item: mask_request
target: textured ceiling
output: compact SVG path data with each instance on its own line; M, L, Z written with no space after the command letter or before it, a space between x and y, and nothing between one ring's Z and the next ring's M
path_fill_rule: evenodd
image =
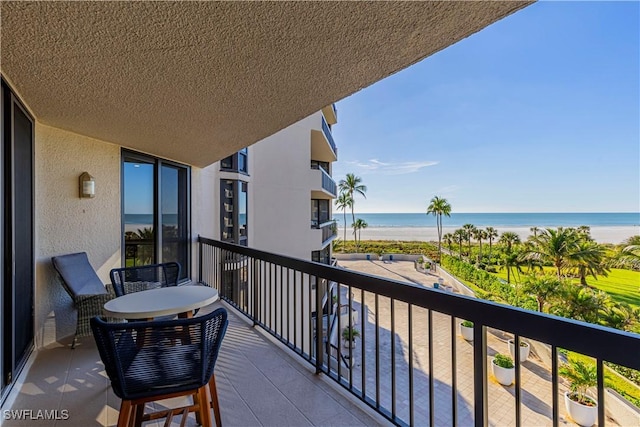
M343 98L446 47L526 5L531 2L240 2L1 2L0 69L40 122L197 166L208 165L283 128L337 100Z

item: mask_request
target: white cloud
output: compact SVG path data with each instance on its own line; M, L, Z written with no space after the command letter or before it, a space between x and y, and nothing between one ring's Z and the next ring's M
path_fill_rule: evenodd
M360 174L373 173L377 173L385 175L398 175L414 173L419 171L420 169L438 164L436 161L423 161L399 162L395 163L391 162L382 162L376 159L372 159L363 162L359 161L348 161L344 163L355 166L358 169Z

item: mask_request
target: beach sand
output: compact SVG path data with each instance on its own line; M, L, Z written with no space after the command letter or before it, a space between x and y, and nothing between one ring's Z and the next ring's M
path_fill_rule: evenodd
M361 230L361 240L390 240L413 241L437 241L438 237L436 227L372 227ZM618 244L630 237L636 235L640 235L640 226L612 226L610 227L591 227L591 235L594 240L599 243L609 243ZM500 234L506 231L515 232L523 240L532 234L529 227L495 227ZM442 235L453 232L458 228L444 226ZM352 229L347 229L347 240L353 239ZM344 234L343 228L339 226L338 233L338 238L343 238Z

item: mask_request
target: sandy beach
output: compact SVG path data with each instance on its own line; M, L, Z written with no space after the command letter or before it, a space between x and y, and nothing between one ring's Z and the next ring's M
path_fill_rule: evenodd
M361 240L391 240L414 241L438 241L437 231L435 227L372 227L361 230ZM609 243L618 244L632 236L640 234L640 226L612 226L608 227L591 227L591 235L596 242L600 243ZM529 227L496 227L499 233L509 231L517 233L521 239L526 239L531 233ZM443 234L455 232L456 227L443 227ZM339 226L338 233L338 238L342 238L344 234L343 228ZM347 239L352 239L352 230L347 228Z

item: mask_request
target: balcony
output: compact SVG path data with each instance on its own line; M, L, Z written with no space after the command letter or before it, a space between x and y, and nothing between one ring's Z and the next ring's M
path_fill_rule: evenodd
M327 106L322 109L322 112L328 124L329 124L333 125L337 123L337 110L334 102L331 105Z
M562 404L562 394L569 388L558 372L562 354L567 350L594 357L598 370L598 384L593 393L598 402L598 425L628 425L620 416L613 400L604 388L604 360L639 370L640 339L639 335L517 308L387 279L200 238L199 242L202 266L201 281L214 287L227 284L220 296L241 311L256 324L293 351L300 358L393 423L400 425L550 425L571 424ZM501 387L489 374L490 359L498 352L508 353L506 340L512 338L525 340L549 352L549 367L540 360L515 361L515 386ZM343 328L355 326L361 334L353 348L345 346L340 338ZM473 342L466 342L458 334L460 319L474 321ZM336 307L347 306L347 316L336 315L329 321L333 309L325 302L333 300ZM229 275L231 268L238 274ZM321 309L324 316L315 315Z
M337 236L337 226L335 220L328 221L323 223L317 223L319 222L311 219L311 228L321 230L322 238L321 242L323 247L327 244Z
M311 131L311 158L321 161L329 162L333 162L337 160L337 148L328 124L324 117L321 117L321 130L313 129Z
M328 199L337 197L337 184L329 174L321 167L316 165L311 165L312 181L311 189L312 187L311 199ZM316 188L320 188L322 190L316 190Z
M298 362L290 352L273 343L233 310L229 310L229 326L220 351L215 371L223 426L330 425L360 426L380 424L376 420L342 396L329 384L316 376L313 369ZM41 418L37 420L8 420L6 413L2 412L3 427L56 425L60 427L70 426L116 426L120 401L112 391L93 339L85 336L74 351L67 346L50 347L39 352L13 404L2 409L15 412L32 410L32 417L36 416L38 410L46 410L59 420ZM181 403L176 399L153 404L159 409ZM200 311L209 312L223 304L218 302ZM185 425L197 426L193 413ZM158 423L145 423L144 426L162 426L163 420ZM173 426L181 421L181 417L175 417ZM63 419L65 410L69 419Z

